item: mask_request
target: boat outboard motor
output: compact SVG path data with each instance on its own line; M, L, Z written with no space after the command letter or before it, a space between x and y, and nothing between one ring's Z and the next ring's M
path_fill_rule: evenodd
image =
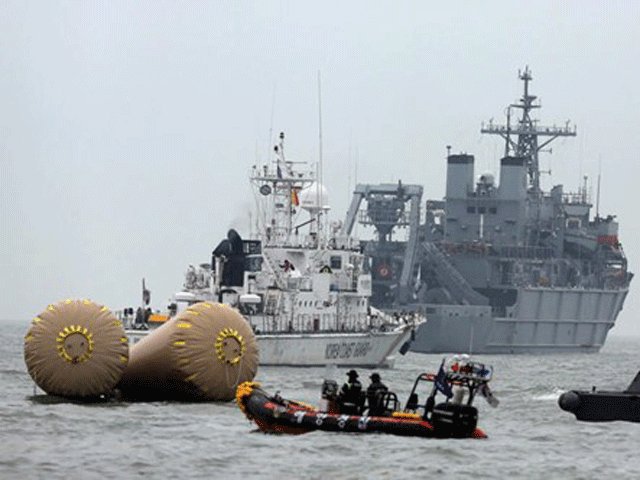
M326 399L335 399L337 395L338 391L338 385L336 381L329 379L325 379L322 385L321 394L321 398Z
M325 379L322 385L321 390L321 406L320 410L328 412L337 412L338 409L336 401L338 393L338 385L336 381L329 379Z
M470 436L477 427L478 412L475 407L467 405L458 405L451 403L440 403L434 407L431 416L431 421L438 436L461 438Z

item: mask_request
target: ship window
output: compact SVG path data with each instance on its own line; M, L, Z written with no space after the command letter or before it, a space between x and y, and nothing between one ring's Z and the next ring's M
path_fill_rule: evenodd
M486 208L484 207L478 207L478 213L480 214L484 214L486 212Z
M262 271L262 264L263 260L261 256L249 256L245 258L245 270L249 272L258 272Z
M476 210L474 206L468 206L467 209L467 213L474 214Z
M340 256L331 256L330 259L330 265L331 269L337 270L341 269L342 257Z
M497 214L497 207L489 207L489 213L492 214Z
M579 229L581 226L581 220L576 218L568 218L566 224L568 229Z

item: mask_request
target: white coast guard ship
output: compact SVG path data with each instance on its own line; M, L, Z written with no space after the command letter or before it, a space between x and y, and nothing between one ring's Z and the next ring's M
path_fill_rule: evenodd
M371 293L371 275L358 241L352 237L338 235L341 225L327 223L327 192L313 173L304 171L305 163L285 160L284 151L284 134L280 133L280 144L274 148L276 158L264 165L253 165L250 178L256 192L258 208L259 240L243 240L235 230L229 230L227 237L213 251L211 264L202 264L187 271L183 290L175 295L174 312L190 304L206 300L226 303L238 309L250 323L257 335L261 365L392 367L397 352L406 353L414 334L414 328L424 321L414 315L390 315L374 309L369 304ZM132 341L146 333L142 331L128 330Z

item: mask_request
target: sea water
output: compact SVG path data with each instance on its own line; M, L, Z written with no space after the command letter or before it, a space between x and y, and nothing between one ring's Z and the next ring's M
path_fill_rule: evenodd
M640 424L620 422L586 424L558 407L557 398L565 390L575 388L625 389L640 367L640 338L611 337L599 354L510 355L506 356L477 355L473 358L494 365L493 391L500 401L498 408L492 408L479 397L476 403L480 412L479 426L490 436L485 440L462 439L446 440L402 437L378 434L365 435L318 432L297 436L265 435L255 430L234 403L118 403L80 404L52 399L35 388L23 361L23 338L29 322L4 321L0 333L0 479L116 479L137 477L190 479L263 478L357 479L364 478L520 478L543 479L640 478L638 459L640 448ZM260 367L257 378L268 392L280 391L281 396L317 404L325 368L290 368ZM436 371L443 356L410 353L398 359L394 370L381 370L382 379L404 402L418 372ZM338 383L345 380L346 369L334 370ZM365 385L371 370L360 369L360 377Z

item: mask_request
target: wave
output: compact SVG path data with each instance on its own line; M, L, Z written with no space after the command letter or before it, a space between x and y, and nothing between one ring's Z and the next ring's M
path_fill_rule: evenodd
M532 397L532 400L537 401L557 401L560 395L566 391L562 389L556 388L553 392L536 395Z

